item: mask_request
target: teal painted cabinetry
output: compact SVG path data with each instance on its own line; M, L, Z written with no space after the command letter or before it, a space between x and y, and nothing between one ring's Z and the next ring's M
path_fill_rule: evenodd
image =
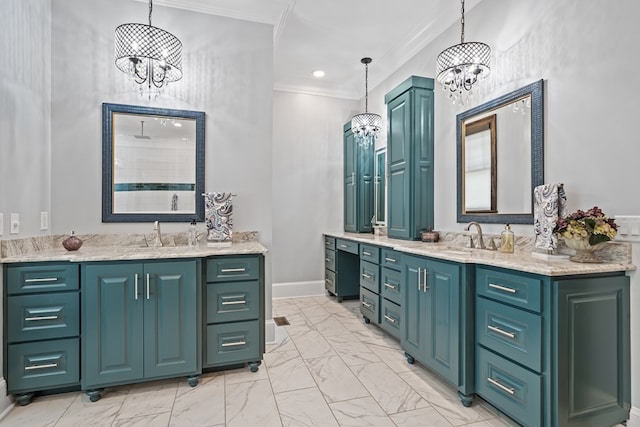
M609 273L596 276L551 277L492 267L478 266L476 270L476 362L475 379L476 393L521 424L528 426L598 426L613 425L628 419L630 406L629 278L622 273Z
M248 363L251 371L256 372L265 352L264 271L264 257L260 255L244 255L240 256L226 256L209 258L206 263L207 279L204 300L204 324L203 367L206 368Z
M199 342L200 311L198 305L200 288L201 260L89 263L82 266L82 295L83 307L82 320L83 354L82 388L88 391L92 401L100 398L100 389L106 386L181 375L189 376L190 385L195 386L201 370L201 364L198 352Z
M403 255L404 270L402 283L404 287L405 297L403 305L404 321L401 337L401 344L406 353L407 359L411 364L416 360L437 373L458 388L463 403L467 406L471 404L472 385L470 375L472 371L472 334L468 327L472 319L472 286L467 283L468 274L466 265L414 256Z
M350 240L342 239L337 239L329 236L325 236L325 288L330 295L336 296L337 301L341 302L345 299L358 298L360 288L359 279L360 275L359 262L359 244Z
M78 387L80 383L80 335L79 265L75 263L51 263L10 264L4 268L4 323L5 327L3 375L7 382L7 393L12 394L19 405L27 405L36 392L69 387Z
M434 218L433 208L434 194L434 167L433 163L434 143L434 114L433 79L421 77L412 76L386 95L384 100L387 105L388 119L387 157L388 169L388 210L387 225L389 237L408 240L419 240L421 230L433 226Z
M357 233L372 232L372 219L374 215L374 144L372 143L365 147L357 141L351 131L351 124L344 124L344 230Z

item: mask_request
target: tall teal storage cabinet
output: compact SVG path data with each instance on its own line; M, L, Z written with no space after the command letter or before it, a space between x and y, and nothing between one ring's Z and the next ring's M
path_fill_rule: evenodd
M95 263L84 265L82 271L82 297L83 301L82 326L82 356L84 360L82 374L82 388L87 390L92 401L99 399L101 387L150 379L187 375L191 385L196 385L201 366L198 331L200 327L198 304L199 296L200 260L171 261L145 262Z
M388 213L387 224L389 237L408 240L418 240L422 229L434 226L434 171L433 167L434 151L434 81L430 78L412 76L390 92L385 97L388 113L387 161L389 169L388 182Z
M366 233L372 232L372 219L374 215L374 145L373 141L366 147L359 143L351 131L351 126L350 122L344 125L344 230L349 232Z

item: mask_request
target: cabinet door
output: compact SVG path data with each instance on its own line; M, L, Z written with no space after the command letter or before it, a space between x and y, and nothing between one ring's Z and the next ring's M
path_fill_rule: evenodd
M459 338L460 274L458 265L434 261L429 261L427 266L426 301L426 326L424 340L426 344L424 348L426 357L424 363L429 367L453 383L457 384L459 365Z
M126 382L143 377L143 316L142 269L141 264L119 264L100 263L85 266L82 284L82 319L82 356L83 360L82 383L84 389L115 383Z
M423 355L425 345L426 330L430 329L429 323L431 319L425 305L426 294L422 287L425 277L426 259L418 257L408 256L403 256L403 262L404 266L403 273L403 279L405 298L402 305L404 316L404 320L402 328L401 341L403 349L417 360L424 362Z
M197 315L196 260L156 263L147 263L144 267L144 332L144 372L146 378L193 373L197 368Z
M356 142L354 137L349 129L344 136L344 231L357 232L357 193L356 189L357 179L357 171Z
M388 185L388 215L387 224L389 237L405 239L410 239L410 203L412 199L410 195L410 168L409 164L410 158L410 127L411 123L410 116L410 93L407 92L389 103L388 110L389 141L387 151L389 168Z

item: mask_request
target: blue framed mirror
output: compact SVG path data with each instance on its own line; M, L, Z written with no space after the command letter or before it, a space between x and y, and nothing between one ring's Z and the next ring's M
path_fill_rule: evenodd
M204 162L205 112L104 103L102 107L103 132L102 151L103 162L102 203L102 222L150 222L154 221L175 222L204 221Z

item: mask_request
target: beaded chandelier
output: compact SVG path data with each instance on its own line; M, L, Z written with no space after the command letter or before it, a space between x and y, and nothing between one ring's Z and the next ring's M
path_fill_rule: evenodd
M361 113L356 115L352 118L351 125L352 132L359 143L366 147L373 143L378 134L379 134L382 121L381 116L373 113L368 113L368 64L372 62L371 58L366 57L361 59L361 63L365 65L365 113Z

